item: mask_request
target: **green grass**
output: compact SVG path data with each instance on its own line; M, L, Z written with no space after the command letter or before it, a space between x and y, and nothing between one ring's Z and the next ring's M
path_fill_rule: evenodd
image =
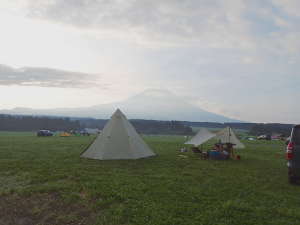
M5 137L12 136L34 136L35 134L35 132L22 132L6 131L0 131L0 137L4 137L5 135Z
M216 161L200 159L191 152L184 153L185 157L181 157L178 149L182 146L185 139L181 136L145 136L145 140L158 155L152 158L136 160L104 161L82 159L78 156L95 137L36 137L32 134L22 135L15 134L11 135L0 133L0 224L52 224L119 225L123 224L150 225L191 225L195 224L216 225L246 225L250 224L291 225L300 224L300 187L287 184L287 171L283 153L284 143L279 141L245 141L247 148L238 152L241 156L241 160ZM203 147L208 148L209 144Z

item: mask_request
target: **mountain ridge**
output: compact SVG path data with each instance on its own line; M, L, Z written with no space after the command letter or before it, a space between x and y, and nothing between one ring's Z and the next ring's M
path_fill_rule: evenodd
M34 109L21 107L17 107L11 110L0 110L0 113L5 114L41 115L48 116L86 117L89 117L101 119L109 118L116 109L119 108L123 111L128 118L155 120L177 120L182 121L205 122L244 122L204 110L187 102L182 98L177 96L166 90L154 89L150 89L121 101L96 105L88 107L72 108L39 109Z

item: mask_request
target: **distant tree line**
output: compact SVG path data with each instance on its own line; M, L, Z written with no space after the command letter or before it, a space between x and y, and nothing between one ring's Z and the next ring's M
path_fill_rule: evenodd
M276 133L279 134L284 134L285 136L289 136L291 129L293 125L291 124L267 123L269 124L257 123L225 123L203 122L175 121L166 121L150 120L134 119L130 121L139 133L148 134L174 134L191 135L193 134L192 127L223 128L229 126L234 129L241 129L248 130L251 135L272 134ZM108 120L103 119L83 118L66 118L58 117L36 116L8 115L0 114L0 130L5 131L36 131L42 129L57 131L80 130L84 128L94 128L103 129Z
M266 134L270 135L275 134L282 134L285 136L289 136L291 132L291 130L293 126L292 124L285 124L271 123L265 124L261 123L259 124L255 124L251 129L249 133L252 135L259 135Z
M191 127L187 126L182 123L178 121L165 121L145 120L130 120L130 121L139 133L148 134L159 134L188 135L192 135L193 131Z
M80 125L79 121L74 121L69 118L38 117L34 116L22 116L2 115L0 113L0 130L5 131L36 131L42 129L50 130L55 131L59 130L60 131L69 130L80 129Z
M256 123L236 123L238 122L232 123L227 123L209 122L198 122L182 121L183 124L189 126L194 127L198 127L215 128L224 128L228 126L234 129L238 129L251 130L254 125L256 125Z
M81 127L86 128L97 128L101 130L102 130L105 125L108 121L107 119L102 119L86 118L73 118L73 120L79 121Z
M178 134L189 135L193 134L193 131L191 127L186 125L181 122L177 121L164 121L150 120L134 119L130 120L130 121L137 131L137 132L145 134ZM83 127L85 127L103 129L108 120L87 118L88 119L82 118L84 119L79 119L80 125Z
M94 128L103 129L108 120L95 119L89 118L63 118L57 117L35 116L26 116L6 115L0 114L0 130L5 131L36 131L42 129L54 131L61 131L80 130L84 128ZM131 122L136 129L139 133L148 134L178 134L189 135L193 133L192 128L181 123L177 121L166 121L144 120L131 120Z
M234 129L241 129L249 131L249 134L258 136L256 135L269 134L269 135L276 134L282 134L289 137L293 124L289 124L271 123L224 123L204 122L195 122L183 121L182 123L189 126L196 127L218 128L224 128L228 126Z

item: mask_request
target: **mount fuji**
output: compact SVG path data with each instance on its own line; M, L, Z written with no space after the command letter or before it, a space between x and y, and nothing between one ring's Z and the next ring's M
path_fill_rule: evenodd
M69 117L91 117L105 119L110 118L113 112L118 108L124 112L128 118L133 119L169 120L189 121L198 122L242 122L231 118L204 110L187 102L182 98L175 95L168 91L164 90L150 89L122 101L106 104L101 104L89 107L75 108L38 109L24 108L16 108L9 110L0 110L0 113L5 114L32 115L66 116Z

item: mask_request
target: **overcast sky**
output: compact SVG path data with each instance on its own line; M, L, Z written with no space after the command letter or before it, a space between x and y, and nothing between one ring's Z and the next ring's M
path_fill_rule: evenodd
M245 121L300 123L300 0L294 0L69 0L1 0L0 5L0 109L9 109L15 107L47 108L88 106L122 100L150 88L166 89L209 111Z

